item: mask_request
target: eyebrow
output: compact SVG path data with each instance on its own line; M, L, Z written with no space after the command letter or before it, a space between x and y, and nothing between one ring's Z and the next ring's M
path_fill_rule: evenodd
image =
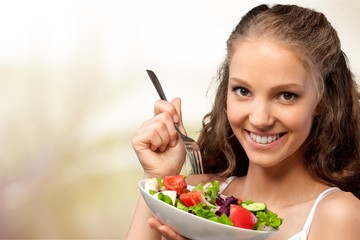
M278 85L270 89L273 90L279 90L283 89L294 88L299 89L299 88L303 89L304 87L305 86L300 84L294 83L288 83L286 84ZM229 84L230 82L230 81L234 81L239 84L240 84L245 87L251 88L251 85L246 81L242 79L234 77L229 78Z
M239 78L234 77L230 77L232 78L229 78L229 83L232 81L234 81L239 84L243 85L248 86L248 83L246 81Z

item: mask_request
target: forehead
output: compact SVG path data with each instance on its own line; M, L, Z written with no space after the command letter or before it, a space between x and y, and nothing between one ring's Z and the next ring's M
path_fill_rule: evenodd
M277 82L280 81L305 81L309 79L309 73L305 67L298 53L282 46L276 42L268 39L242 39L235 42L229 62L229 70L230 78L233 77L245 80L257 80Z

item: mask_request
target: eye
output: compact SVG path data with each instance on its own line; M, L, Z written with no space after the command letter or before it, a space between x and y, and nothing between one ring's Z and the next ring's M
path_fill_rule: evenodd
M233 89L234 93L239 96L245 96L243 97L250 96L250 91L248 89L241 87L237 87Z
M279 95L279 99L283 101L293 101L297 99L298 95L297 95L293 93L288 92L284 92Z

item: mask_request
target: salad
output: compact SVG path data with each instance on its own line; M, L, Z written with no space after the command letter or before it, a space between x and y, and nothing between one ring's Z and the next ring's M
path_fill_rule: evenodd
M148 179L145 183L144 189L154 197L177 208L200 217L223 224L247 229L265 231L270 231L277 230L284 220L275 213L270 211L267 207L265 203L254 202L249 200L244 201L233 196L226 196L219 193L219 182L215 180L204 185L200 184L192 189L188 190L184 175L177 175L173 176L168 176L161 178L154 178Z

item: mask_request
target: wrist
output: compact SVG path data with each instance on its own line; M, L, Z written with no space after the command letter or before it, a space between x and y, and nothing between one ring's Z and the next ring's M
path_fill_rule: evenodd
M144 172L143 177L143 179L155 178L159 178L159 177L161 178L167 175L165 174L166 175L158 173L154 173Z
M178 175L181 173L179 172L174 172L172 173L170 172L166 174L156 173L152 173L144 172L143 177L143 179L156 178L160 178L158 177L162 178L166 176L171 176Z

